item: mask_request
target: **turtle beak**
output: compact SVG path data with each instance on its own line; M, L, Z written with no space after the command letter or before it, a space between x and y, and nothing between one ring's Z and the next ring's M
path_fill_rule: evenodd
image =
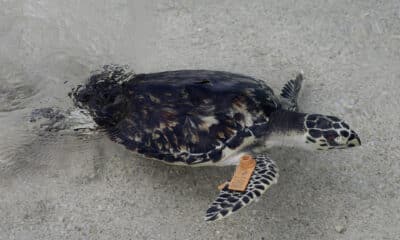
M348 147L352 147L359 146L361 145L361 141L358 135L358 134L353 131L351 131L351 134L348 140L347 145Z

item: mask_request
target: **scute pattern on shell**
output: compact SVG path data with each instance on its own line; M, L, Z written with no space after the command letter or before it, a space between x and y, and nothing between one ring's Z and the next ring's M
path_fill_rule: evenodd
M233 213L242 208L250 204L254 201L258 201L259 197L272 185L276 183L279 177L278 170L273 160L264 155L258 155L256 158L257 163L253 174L247 187L245 192L241 192L233 191L228 189L228 185L223 188L220 193L218 197L211 205L207 211L206 214L205 220L208 221L218 220L228 216Z
M280 108L280 104L272 90L261 81L247 76L225 72L201 70L182 70L156 73L132 75L124 73L118 74L130 76L127 80L101 90L92 86L98 84L92 80L99 76L108 76L104 73L91 76L91 82L79 91L85 92L85 101L92 104L86 108L95 115L95 119L108 133L112 140L122 144L127 148L149 157L172 163L180 162L187 164L194 164L209 161L217 161L221 159L225 148L236 149L242 147L245 138L250 137L260 138L268 129L268 116L274 111ZM99 93L90 93L89 89L95 89L103 95L107 96L108 102L103 99L97 100ZM75 96L79 100L79 92ZM110 116L118 116L117 120ZM98 83L104 85L104 80Z

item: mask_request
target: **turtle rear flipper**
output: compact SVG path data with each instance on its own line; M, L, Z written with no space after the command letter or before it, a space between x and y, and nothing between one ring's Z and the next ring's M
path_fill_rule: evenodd
M278 175L278 169L275 164L273 160L263 155L259 155L255 158L256 162L256 166L245 191L244 192L234 191L229 189L229 184L226 184L220 193L217 199L213 202L209 208L206 213L205 220L208 221L218 220L228 216L234 212L248 205L254 201L258 201L259 197L273 184L277 183Z
M303 77L301 73L296 76L296 79L288 81L283 88L281 94L281 98L283 105L284 108L291 111L296 111L298 110L298 106L297 101L301 88L303 80Z

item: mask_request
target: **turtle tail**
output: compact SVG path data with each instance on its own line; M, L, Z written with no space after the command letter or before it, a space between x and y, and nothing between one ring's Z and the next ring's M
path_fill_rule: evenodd
M106 65L103 68L92 73L85 85L80 85L76 88L72 89L70 95L73 99L76 106L80 108L88 110L97 124L104 127L115 126L125 115L127 107L127 102L124 93L123 83L133 78L135 73L128 71L126 66Z

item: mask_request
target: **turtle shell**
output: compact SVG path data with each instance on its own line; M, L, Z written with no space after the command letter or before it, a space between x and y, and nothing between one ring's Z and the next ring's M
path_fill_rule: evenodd
M280 108L280 104L272 89L267 86L264 82L248 76L219 71L197 70L180 70L146 74L130 75L129 79L114 81L111 73L102 73L92 76L86 86L82 88L74 95L79 105L87 108L94 116L95 121L106 130L112 140L124 145L128 149L150 157L172 163L197 164L207 162L217 162L225 157L226 153L241 149L250 144L265 134L268 129L268 115ZM246 138L253 140L246 142Z

